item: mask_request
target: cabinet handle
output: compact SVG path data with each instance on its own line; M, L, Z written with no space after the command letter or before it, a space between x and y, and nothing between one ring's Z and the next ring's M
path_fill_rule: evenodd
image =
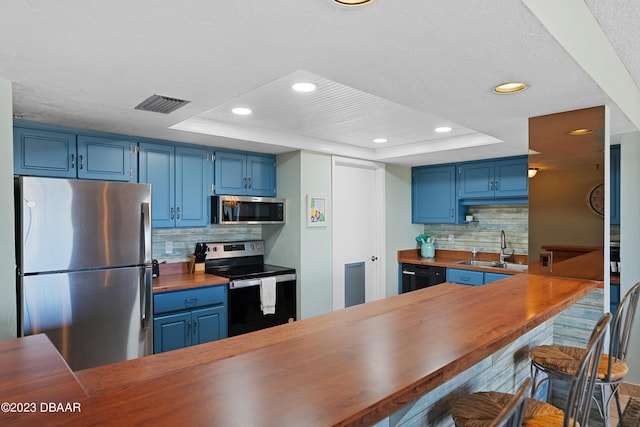
M175 217L175 214L173 206L171 209L171 219L172 221Z
M193 335L196 335L197 329L197 322L195 321L193 321Z
M79 157L79 169L83 169L83 157L81 154Z
M494 190L498 190L498 181L494 181Z
M187 334L186 334L187 336L191 334L191 322L187 322Z
M248 188L252 188L252 178L248 178Z
M177 207L177 219L179 220L181 217L181 212L180 207Z
M71 169L75 168L75 155L73 154L71 154Z
M247 179L245 178L243 178L243 188L247 188Z

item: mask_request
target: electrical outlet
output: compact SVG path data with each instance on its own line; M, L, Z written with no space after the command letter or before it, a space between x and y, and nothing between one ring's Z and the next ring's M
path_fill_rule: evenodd
M453 234L449 234L448 237L448 241L449 243L453 243L454 241L454 236Z
M165 254L172 254L173 250L173 242L171 241L166 241L165 244Z

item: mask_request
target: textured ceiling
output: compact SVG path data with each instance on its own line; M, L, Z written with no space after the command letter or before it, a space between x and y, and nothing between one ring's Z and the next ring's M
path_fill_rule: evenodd
M213 2L202 0L164 2L156 0L127 1L63 0L57 2L27 1L4 5L0 19L0 78L14 82L14 112L26 120L223 147L278 153L302 148L402 164L426 164L523 154L527 153L529 117L600 105L610 107L612 134L631 132L637 128L553 37L523 2L510 0L447 2L431 0L375 0L359 8L341 7L328 0ZM640 1L586 1L636 83L640 81L637 26ZM135 106L154 93L192 101L169 115L134 110ZM285 90L291 77L305 74L322 83L313 97L293 99ZM493 95L492 85L515 79L527 81L531 87L519 95ZM228 115L228 106L249 101L255 113L242 119ZM455 131L441 139L433 133L433 126L442 123L452 126ZM371 144L373 134L387 134L388 145ZM177 130L190 122L192 131Z

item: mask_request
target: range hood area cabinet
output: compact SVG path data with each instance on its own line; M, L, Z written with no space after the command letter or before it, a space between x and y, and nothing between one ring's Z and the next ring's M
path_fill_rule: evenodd
M412 167L412 222L426 224L460 224L466 222L464 216L467 205L506 204L526 204L528 200L528 156L517 156L508 158L429 166Z
M239 195L269 197L276 197L276 161L275 156L271 155L250 154L227 151L215 151L215 189L214 193L217 195Z

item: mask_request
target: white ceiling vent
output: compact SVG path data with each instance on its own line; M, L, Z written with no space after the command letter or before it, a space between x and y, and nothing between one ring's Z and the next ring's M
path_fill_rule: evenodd
M156 112L166 114L170 113L183 106L190 102L185 100L154 94L138 105L134 109Z

